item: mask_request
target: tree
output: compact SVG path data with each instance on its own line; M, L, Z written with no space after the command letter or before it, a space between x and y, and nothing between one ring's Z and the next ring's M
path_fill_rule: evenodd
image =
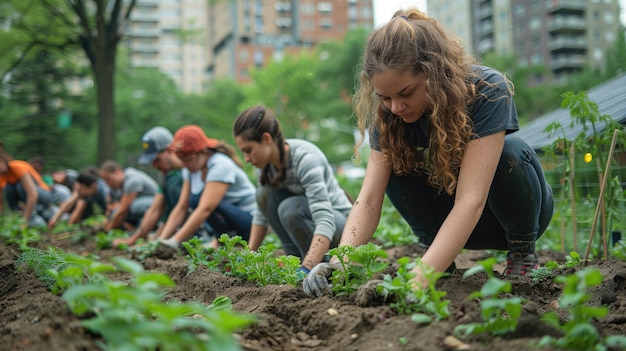
M117 49L123 34L124 29L132 11L136 4L136 0L117 0L113 1L103 0L65 0L65 7L57 0L41 0L43 5L49 12L49 16L58 18L69 28L73 29L65 39L69 43L79 42L90 64L94 77L97 94L98 116L98 163L116 156L115 144L114 81Z

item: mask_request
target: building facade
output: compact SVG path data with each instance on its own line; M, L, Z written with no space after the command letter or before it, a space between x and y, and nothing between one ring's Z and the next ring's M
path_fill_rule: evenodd
M449 28L463 33L461 39L468 50L479 57L490 51L502 56L515 55L520 65L526 66L537 65L544 65L550 68L554 81L564 81L570 74L580 71L586 64L595 69L603 69L606 62L606 56L616 39L621 26L619 18L620 8L617 0L428 0L428 14ZM449 15L451 7L467 6L472 9L461 14ZM537 77L535 83L539 83L549 77Z
M190 93L202 91L207 79L206 68L208 59L206 55L208 4L208 0L138 0L131 14L125 37L128 54L131 67L142 67L157 68L173 79L182 92Z
M264 66L269 61L300 50L313 48L318 43L330 40L341 40L350 29L360 27L371 29L374 23L373 0L144 0L138 0L132 13L126 33L126 41L131 67L156 67L172 78L183 92L200 92L206 89L212 79L221 78L232 78L244 83L249 82L249 72L251 68Z
M250 82L249 69L263 66L271 60L280 59L283 55L314 47L321 42L342 39L350 29L361 27L369 29L373 28L373 0L231 0L213 1L209 6L209 18L207 54L209 61L207 70L211 78L234 78L241 83Z

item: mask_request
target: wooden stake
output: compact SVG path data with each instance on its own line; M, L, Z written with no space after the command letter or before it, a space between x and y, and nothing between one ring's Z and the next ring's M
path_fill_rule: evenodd
M600 185L600 192L598 202L594 216L593 222L584 259L584 264L586 264L588 260L598 217L601 209L604 203L603 199L609 172L609 170L613 156L614 151L618 133L618 129L615 129L610 147L609 153L605 167L605 170L602 181ZM606 259L607 255L606 248L607 247L606 238L604 243L605 251L603 255L603 259Z

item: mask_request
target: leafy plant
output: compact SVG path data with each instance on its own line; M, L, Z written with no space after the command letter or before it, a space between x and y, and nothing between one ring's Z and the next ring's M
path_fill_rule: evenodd
M193 237L193 238L189 240L182 243L187 252L186 256L188 264L188 272L191 272L198 268L200 265L209 266L211 254L216 250L210 247L205 247L203 242L197 237Z
M488 280L479 291L474 292L470 294L470 298L476 298L480 299L481 316L483 321L482 323L473 323L455 326L454 333L462 337L466 337L472 334L477 334L487 332L493 335L503 335L516 329L522 309L522 298L518 297L503 298L502 294L511 292L512 287L510 282L501 280L495 277L493 269L496 259L492 257L478 262L478 265L467 270L464 274L464 279L479 272L484 272L488 275Z
M414 312L418 312L411 317L417 321L430 323L433 316L437 321L449 317L448 301L441 300L446 296L446 292L441 291L437 291L435 287L437 280L447 273L435 272L433 268L423 264L419 260L414 262L408 257L403 257L398 260L399 267L393 279L390 274L385 275L382 283L377 287L377 291L385 296L392 295L395 297L393 302L389 305L400 314L408 314ZM419 265L425 280L428 281L428 287L415 289L413 279L416 275L412 270Z
M230 310L231 301L224 297L217 298L214 304L208 306L198 303L185 304L175 301L164 303L165 288L174 287L174 282L165 274L145 271L140 263L119 257L113 257L114 270L129 273L132 277L127 281L117 281L102 279L81 285L75 285L66 290L63 297L69 304L74 314L83 315L87 312L92 312L96 316L83 322L84 326L103 337L107 345L102 345L102 349L126 350L239 350L237 343L233 339L231 333L236 329L241 328L255 321L254 317L235 313Z
M100 250L112 247L113 241L118 238L122 238L126 237L125 231L118 229L114 229L106 233L99 231L96 235L95 240L97 248Z
M355 247L346 245L334 248L329 250L329 254L338 258L343 269L333 271L332 275L330 279L332 284L331 290L338 295L348 295L358 290L360 286L372 278L373 275L382 271L389 266L389 262L381 259L387 258L387 253L381 247L370 242L366 244Z
M592 319L603 317L609 312L606 306L590 306L586 304L591 297L587 290L602 283L603 276L596 268L586 268L567 276L559 276L555 278L556 282L564 285L559 302L559 306L568 310L568 319L565 323L561 322L555 311L549 312L542 316L543 320L558 328L564 332L564 336L559 338L545 335L539 342L538 346L551 346L571 350L596 350L601 351L606 350L608 346L626 346L626 337L617 335L603 338L592 323Z
M158 248L160 244L157 240L145 242L142 242L138 241L130 250L137 253L137 257L141 262L153 254ZM144 239L139 239L142 240Z

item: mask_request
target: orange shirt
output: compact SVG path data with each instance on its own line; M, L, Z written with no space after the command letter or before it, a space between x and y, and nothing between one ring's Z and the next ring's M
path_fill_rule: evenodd
M7 184L14 184L18 183L24 174L28 173L32 176L35 181L36 185L48 191L50 191L49 187L43 180L37 171L27 162L19 160L13 160L8 162L9 167L9 171L5 174L0 174L0 190L5 188Z

